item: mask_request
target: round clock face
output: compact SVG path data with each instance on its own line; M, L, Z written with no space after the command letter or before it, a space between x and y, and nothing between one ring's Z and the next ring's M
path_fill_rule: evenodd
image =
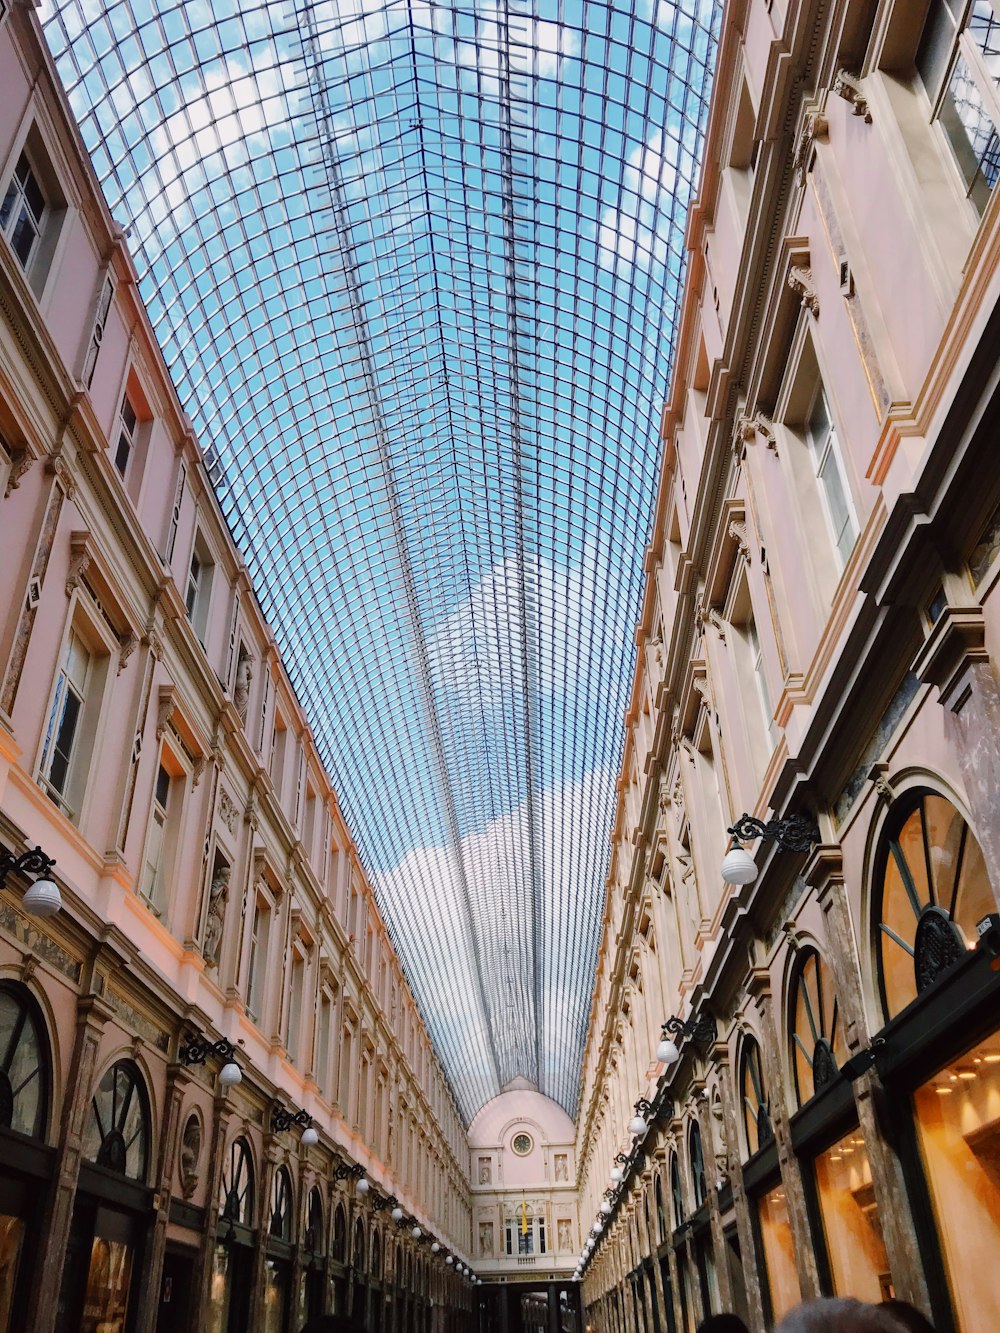
M512 1142L512 1147L514 1152L519 1155L527 1155L532 1150L533 1144L531 1137L525 1133L521 1132L514 1135Z

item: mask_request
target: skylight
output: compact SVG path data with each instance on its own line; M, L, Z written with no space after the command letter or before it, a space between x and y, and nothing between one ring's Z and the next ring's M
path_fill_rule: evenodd
M658 466L658 422L667 387L682 271L685 215L698 167L718 15L712 0L478 0L344 0L282 4L237 0L45 0L45 30L115 218L126 228L150 316L183 403L209 456L219 497L329 767L456 1096L467 1119L514 1077L528 1078L574 1114L598 936L647 539Z

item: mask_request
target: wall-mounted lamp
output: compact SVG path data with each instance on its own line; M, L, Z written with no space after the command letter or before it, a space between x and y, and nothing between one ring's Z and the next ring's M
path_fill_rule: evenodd
M744 885L756 881L758 869L752 856L743 848L742 843L760 838L775 841L782 851L805 852L822 838L816 820L799 813L765 822L745 813L727 831L735 841L723 861L721 871L724 882L731 885Z
M0 888L5 887L7 875L12 872L22 875L40 875L26 890L21 900L24 910L30 914L40 918L52 916L62 908L60 889L48 875L56 863L37 846L17 856L6 850L0 849Z
M296 1126L301 1126L303 1130L302 1141L305 1146L312 1146L318 1142L319 1136L313 1125L312 1116L303 1110L294 1113L283 1107L280 1103L276 1103L272 1109L271 1116L271 1131L277 1133L286 1132Z
M704 1014L684 1020L674 1017L669 1018L661 1027L661 1040L657 1048L657 1059L669 1065L676 1063L680 1056L678 1048L672 1037L685 1038L701 1043L707 1043L715 1039L717 1028L715 1019L711 1015Z
M358 1163L351 1165L342 1162L335 1168L334 1178L337 1182L347 1179L355 1179L357 1192L363 1195L368 1193L370 1187L368 1182L365 1178L365 1168Z
M219 1082L224 1087L237 1086L242 1080L242 1073L239 1066L235 1061L236 1049L225 1037L211 1043L199 1034L190 1034L178 1052L180 1061L187 1066L204 1065L209 1055L215 1055L224 1062L219 1074Z
M635 1115L630 1122L629 1130L634 1136L639 1137L645 1134L649 1127L648 1120L652 1113L653 1109L652 1103L647 1098L639 1098L635 1104Z

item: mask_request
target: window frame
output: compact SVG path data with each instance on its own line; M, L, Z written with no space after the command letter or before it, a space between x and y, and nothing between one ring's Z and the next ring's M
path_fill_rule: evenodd
M25 159L43 197L45 205L36 241L25 265L13 248L6 223L1 228L13 259L37 301L42 301L55 270L65 232L64 221L68 208L67 196L61 181L69 178L70 168L60 154L58 168L55 159L59 152L54 133L45 133L41 124L30 111L4 165L0 208L7 197L21 158Z

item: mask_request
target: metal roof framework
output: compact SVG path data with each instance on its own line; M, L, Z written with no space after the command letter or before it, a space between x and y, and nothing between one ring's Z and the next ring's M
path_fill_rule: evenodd
M658 469L658 413L666 394L684 263L683 234L701 150L720 6L711 0L181 0L45 0L44 28L114 216L128 228L144 299L182 401L205 445L218 495L352 825L394 940L465 1118L520 1076L574 1113L599 929L648 532Z

